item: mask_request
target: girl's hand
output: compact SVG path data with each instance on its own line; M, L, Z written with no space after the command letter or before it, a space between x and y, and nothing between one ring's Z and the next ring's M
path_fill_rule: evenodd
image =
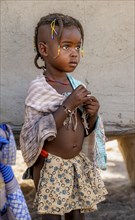
M100 105L97 99L93 96L89 96L89 100L84 103L83 107L85 108L87 114L88 113L90 116L91 117L96 117L97 116Z
M79 85L67 98L64 102L64 104L68 109L72 110L81 105L83 105L83 104L88 102L90 98L88 95L90 95L90 93L83 85Z

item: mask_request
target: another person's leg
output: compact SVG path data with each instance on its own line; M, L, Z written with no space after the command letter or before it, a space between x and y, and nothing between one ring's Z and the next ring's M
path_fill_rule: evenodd
M80 213L80 210L74 210L69 213L66 213L65 216L65 220L72 220L70 219L75 220L85 220L85 218L84 213Z

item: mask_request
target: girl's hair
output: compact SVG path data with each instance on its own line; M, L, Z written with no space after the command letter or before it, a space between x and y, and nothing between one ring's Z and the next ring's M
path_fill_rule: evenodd
M44 69L46 67L42 66L39 66L37 61L38 61L39 58L43 59L42 58L39 52L38 47L38 31L40 26L43 25L51 25L51 24L55 19L55 25L59 27L58 34L58 39L60 40L62 33L63 28L66 27L74 26L78 28L81 34L82 40L82 44L83 46L84 38L84 33L83 28L80 22L76 19L70 16L58 13L52 13L54 14L50 14L41 18L37 25L35 29L34 42L35 50L37 54L36 55L34 61L35 66L40 69ZM51 29L51 26L50 27Z

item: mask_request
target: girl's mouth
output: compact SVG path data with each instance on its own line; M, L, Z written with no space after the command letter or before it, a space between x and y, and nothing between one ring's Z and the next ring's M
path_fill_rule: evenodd
M78 63L76 61L72 61L68 63L70 64L69 65L73 67L76 67Z

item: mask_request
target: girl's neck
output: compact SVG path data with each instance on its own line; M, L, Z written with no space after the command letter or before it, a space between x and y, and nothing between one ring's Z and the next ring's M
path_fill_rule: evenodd
M46 70L45 72L44 70L44 75L50 79L54 80L58 80L62 81L67 80L67 74L64 72L60 72L56 71L54 72L53 70L53 72Z
M67 79L66 82L64 79L64 81L56 79L58 80L56 80L52 79L47 76L45 76L47 82L51 83L60 84L65 86L70 85L70 83Z

